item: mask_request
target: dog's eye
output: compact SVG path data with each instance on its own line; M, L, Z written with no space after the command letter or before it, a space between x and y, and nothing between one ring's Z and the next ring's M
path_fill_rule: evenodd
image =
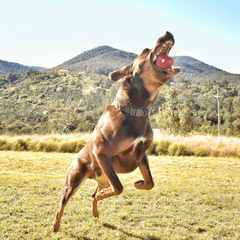
M167 75L168 73L166 71L162 71L162 73Z

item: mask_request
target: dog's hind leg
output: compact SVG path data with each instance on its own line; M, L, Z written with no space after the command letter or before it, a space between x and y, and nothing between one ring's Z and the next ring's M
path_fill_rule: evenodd
M74 194L77 190L85 181L88 178L89 174L88 163L83 160L79 157L72 163L67 172L66 177L65 184L63 188L62 195L62 197L59 208L57 212L55 220L52 227L51 231L55 232L59 230L60 226L61 217L62 217L64 209L69 200Z
M99 188L97 187L93 193L92 196L92 209L93 215L94 217L98 217L98 213L97 204L98 200L95 198L97 191L98 193Z
M142 180L139 181L134 183L135 188L142 190L149 190L153 188L154 187L154 183L152 177L150 169L149 164L148 158L146 152L143 156L142 162L140 163L139 168L141 172L144 179L144 181Z
M93 216L98 217L98 213L97 206L98 199L96 198L96 194L103 189L109 188L110 186L110 185L106 178L102 175L100 176L95 178L96 182L97 180L98 185L94 192L93 191L92 198L92 208Z

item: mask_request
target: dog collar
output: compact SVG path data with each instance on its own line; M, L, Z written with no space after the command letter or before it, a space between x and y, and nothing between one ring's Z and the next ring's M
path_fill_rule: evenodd
M116 101L115 101L111 104L113 105L119 110L122 112L124 112L130 114L131 116L138 117L148 117L149 113L149 110L147 109L136 109L132 107L128 106L123 106Z

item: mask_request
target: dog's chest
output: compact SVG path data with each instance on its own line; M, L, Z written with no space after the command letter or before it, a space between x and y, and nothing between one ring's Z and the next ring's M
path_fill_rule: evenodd
M141 136L135 138L133 137L128 138L121 142L118 147L116 155L123 154L129 154L134 152L139 144L145 142L147 138L146 137L141 135Z
M117 173L126 173L134 171L139 165L141 161L143 152L145 152L145 149L143 149L144 142L145 142L147 138L143 136L139 136L139 137L131 139L128 139L125 143L127 144L122 146L121 152L120 152L112 158L112 163L114 168Z

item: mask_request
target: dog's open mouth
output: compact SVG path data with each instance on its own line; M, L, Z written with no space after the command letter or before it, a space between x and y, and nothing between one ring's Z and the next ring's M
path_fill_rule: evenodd
M173 45L173 41L171 40L169 40L164 43L163 43L158 51L158 53L154 56L153 60L154 64L160 68L173 68L174 61L170 56L169 58L168 54Z

